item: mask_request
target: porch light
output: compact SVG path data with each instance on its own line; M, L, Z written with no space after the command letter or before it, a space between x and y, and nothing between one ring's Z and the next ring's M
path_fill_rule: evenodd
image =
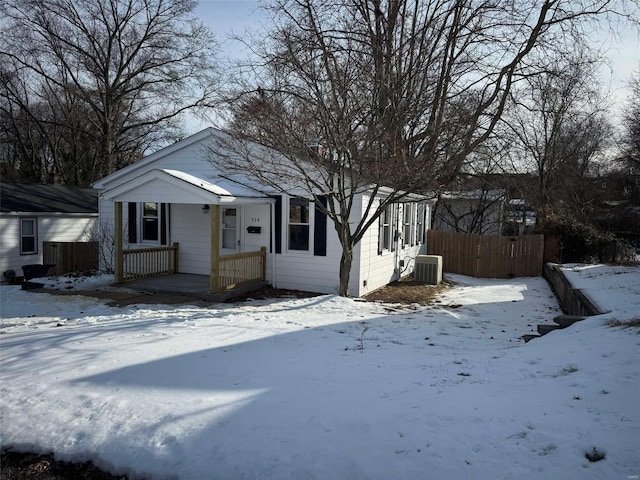
M204 204L202 208L202 213L204 214L208 214L210 209L209 205L208 204Z

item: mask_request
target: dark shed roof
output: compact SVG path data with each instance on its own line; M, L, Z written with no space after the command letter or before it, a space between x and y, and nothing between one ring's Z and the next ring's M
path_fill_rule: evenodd
M0 212L66 213L98 213L98 191L91 188L85 188L70 186L14 183L6 182L0 182Z

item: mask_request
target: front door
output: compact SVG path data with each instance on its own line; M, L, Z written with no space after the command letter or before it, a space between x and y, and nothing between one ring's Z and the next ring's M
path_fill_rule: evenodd
M222 208L221 224L221 255L228 255L240 252L240 236L239 234L240 220L239 216L240 212L238 208Z

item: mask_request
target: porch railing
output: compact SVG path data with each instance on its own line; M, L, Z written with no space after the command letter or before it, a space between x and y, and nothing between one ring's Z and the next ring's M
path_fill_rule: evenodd
M122 278L116 279L116 283L151 277L176 273L178 272L178 258L179 244L176 242L170 246L123 250L123 261Z
M260 251L243 253L221 256L219 259L219 273L218 290L223 290L232 288L242 283L252 281L265 279L266 261L266 248L262 247Z

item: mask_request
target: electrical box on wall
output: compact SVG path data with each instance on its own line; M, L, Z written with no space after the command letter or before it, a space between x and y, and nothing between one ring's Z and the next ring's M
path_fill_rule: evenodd
M261 232L261 227L259 226L248 226L247 229L247 233L260 234Z

